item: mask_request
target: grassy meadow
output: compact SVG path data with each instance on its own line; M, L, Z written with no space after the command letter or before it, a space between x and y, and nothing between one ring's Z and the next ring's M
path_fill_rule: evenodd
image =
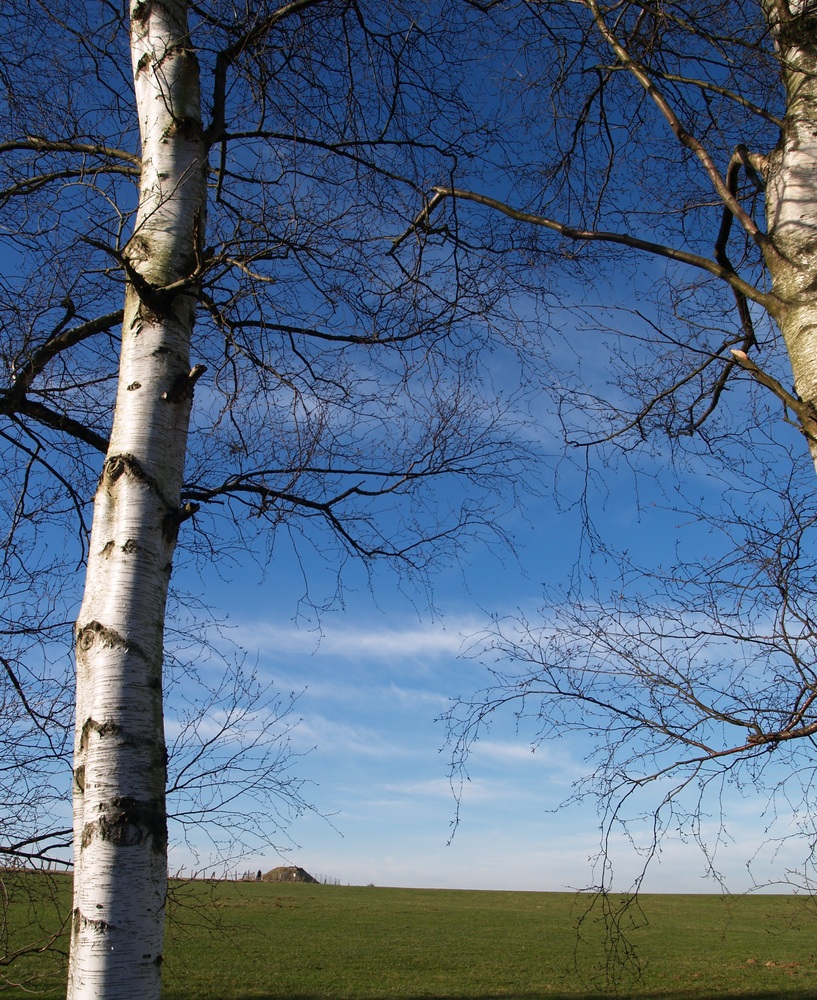
M744 897L647 895L621 921L627 944L637 948L638 970L621 968L624 940L611 958L609 927L596 909L588 913L589 898L568 893L496 892L397 889L298 884L181 882L174 884L169 909L163 995L166 1000L317 1000L324 998L472 998L476 1000L585 997L594 1000L615 995L672 1000L737 997L765 1000L817 997L817 905L809 898L789 896ZM35 875L7 880L9 943L13 945L34 927L46 928L54 907L43 908L37 901ZM6 977L21 979L37 970L45 974L38 982L7 990L2 1000L42 997L55 1000L64 994L64 961L37 956L6 969ZM69 879L56 880L64 912L68 907Z

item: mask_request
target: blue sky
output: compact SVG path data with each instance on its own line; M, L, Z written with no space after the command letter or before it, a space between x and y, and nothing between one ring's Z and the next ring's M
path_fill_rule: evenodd
M530 733L516 731L512 718L498 716L470 760L470 781L462 788L458 827L451 826L458 811L449 778L445 726L439 719L455 696L472 693L487 681L483 664L474 653L492 614L536 613L543 587L569 579L583 541L577 510L559 513L549 496L528 496L526 507L507 516L517 544L516 556L500 549L471 548L467 563L446 568L434 580L436 615L401 594L388 572L376 572L370 582L358 568L348 576L343 608L322 614L319 625L297 617L299 567L284 551L268 568L263 582L244 570L211 582L206 595L228 617L227 635L256 661L260 675L283 690L301 692L296 711L301 720L292 735L294 749L307 754L293 762L294 773L308 781L305 794L317 809L294 820L271 847L241 862L240 870L267 869L281 863L299 864L314 874L352 884L507 890L579 890L597 883L598 817L590 803L559 808L585 772L586 737L572 736L531 748ZM786 849L761 849L768 821L759 798L729 793L723 801L726 833L718 836L717 800L702 822L703 837L716 849L715 863L730 891L743 891L753 885L745 864L752 856L755 880L780 880L797 859ZM695 545L696 528L656 504L659 494L649 491L638 508L631 478L617 475L607 485L603 515L620 544L657 561L672 554L678 544ZM697 844L669 836L641 888L656 892L718 892L722 885L706 875L706 863ZM642 866L638 848L647 843L647 828L641 843L614 842L615 889L626 890ZM206 867L206 849L198 858L178 846L171 854L172 869ZM318 563L309 568L314 591L332 583ZM714 489L702 470L689 473L690 490Z
M449 782L445 725L438 721L457 695L467 696L487 682L477 639L493 615L536 614L545 588L564 586L587 570L587 546L576 501L582 485L581 464L553 464L563 440L545 385L540 400L533 400L527 432L543 455L516 507L506 501L501 527L513 536L517 554L479 541L466 547L460 563L443 566L433 579L433 597L401 589L395 577L376 568L371 579L352 564L345 570L341 600L317 619L301 603L305 580L318 603L335 591L333 572L304 548L297 557L277 541L268 566L264 551L238 556L234 538L226 542L228 559L219 567L178 555L176 586L201 597L219 618L226 617L225 638L242 649L262 680L298 694L296 714L301 720L291 733L294 775L305 780L304 796L316 806L280 831L269 848L239 862L239 869L269 868L285 860L342 883L494 889L580 889L597 882L598 819L590 804L558 808L586 772L587 743L578 735L530 747L531 733L517 732L511 717L498 716L470 759L470 780L460 791L458 829L452 829L458 806ZM591 485L594 524L620 549L652 566L705 550L708 530L674 513L672 507L718 499L723 485L699 454L686 457L677 480L657 445L649 453L600 468ZM661 298L665 264L645 257L619 267L615 254L583 290L547 259L540 311L521 292L511 311L518 317L546 313L554 340L539 369L545 379L559 369L571 387L601 386L620 342L599 335L594 314L609 292L622 311L607 320L627 335L648 291ZM718 846L715 863L733 890L747 888L746 859L756 856L757 878L782 878L795 861L784 851L755 855L767 827L762 800L730 793L703 818L702 840ZM702 879L706 864L696 844L668 837L643 886L652 891L720 891L716 881ZM627 889L640 868L639 848L646 842L635 829L633 843L614 843L615 888ZM202 838L193 841L198 852L175 843L171 869L221 871ZM488 360L486 380L514 395L519 362L498 347ZM296 307L334 321L336 305L304 297L298 283ZM196 388L196 416L208 417L208 374ZM617 577L618 566L595 561L601 591ZM204 509L195 522L218 539L217 511ZM184 543L195 547L197 524L184 525ZM6 251L5 268L24 270L15 252ZM718 808L723 805L727 833L719 844ZM736 389L728 400L737 413L746 400ZM658 360L669 367L672 352L664 345ZM581 422L599 419L593 402ZM723 294L710 289L700 309ZM623 338L621 351L639 351ZM631 473L630 461L640 466L640 478ZM212 397L216 413L225 399ZM194 612L207 630L207 615Z

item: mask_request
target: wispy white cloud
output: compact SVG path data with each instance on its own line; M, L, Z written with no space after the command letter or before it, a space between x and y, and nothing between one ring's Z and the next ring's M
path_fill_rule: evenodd
M403 658L434 657L458 657L468 638L485 625L477 619L462 619L444 626L438 623L419 624L408 627L377 628L364 623L339 627L327 627L320 633L257 621L242 623L237 630L241 644L267 655L299 653L386 660Z
M387 704L408 711L415 709L427 709L429 715L434 716L442 713L451 702L448 694L425 687L410 687L394 683L383 684L374 679L370 671L363 677L351 678L347 676L337 679L322 677L314 673L307 677L291 671L285 674L275 670L273 680L278 690L304 690L303 700L299 702L298 710L302 711L318 702L330 702L334 705L349 704L359 704L363 698L370 709L379 704Z
M481 740L474 744L471 750L471 759L480 766L490 763L553 771L557 772L559 781L564 784L574 781L587 773L587 765L580 759L572 755L568 749L550 742L533 745L521 737L517 740L509 741Z
M473 745L472 756L478 758L483 762L487 759L504 762L533 762L540 763L546 761L549 755L547 751L543 752L522 741L510 742L503 742L488 740L481 740Z
M381 786L381 790L393 797L413 799L443 799L451 802L458 799L465 810L470 810L472 806L500 802L511 803L515 806L525 807L533 801L543 809L558 804L560 791L551 803L542 793L541 787L521 776L508 775L501 778L474 777L460 785L458 779L450 780L445 776L422 779L407 779L387 782ZM488 822L493 821L489 815Z
M292 739L299 744L312 745L317 747L322 755L342 756L348 760L352 757L364 756L378 758L405 756L406 751L404 745L398 740L392 739L385 731L358 724L352 725L334 720L313 713L303 719L293 732Z
M452 801L453 793L452 786L447 778L440 777L421 780L413 780L409 779L404 781L390 782L384 785L383 789L389 793L395 793L402 797L443 798Z

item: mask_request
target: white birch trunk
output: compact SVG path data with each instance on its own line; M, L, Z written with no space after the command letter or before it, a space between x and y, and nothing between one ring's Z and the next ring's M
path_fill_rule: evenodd
M787 97L787 107L780 142L768 159L766 198L767 229L770 240L764 254L773 279L773 290L782 304L776 319L783 335L791 362L796 390L809 412L801 418L814 464L817 469L817 123L817 17L809 0L766 0L765 7L781 62L781 69Z
M154 2L131 2L132 58L143 155L140 200L134 234L127 249L131 280L126 293L117 402L109 449L96 495L85 592L76 632L77 688L74 789L75 863L73 915L68 1000L159 999L167 870L166 769L162 700L163 625L168 584L178 528L184 515L179 506L191 401L190 342L194 319L195 299L183 290L169 294L154 290L195 274L204 227L206 154L201 123L198 65L188 40L186 3L175 0Z

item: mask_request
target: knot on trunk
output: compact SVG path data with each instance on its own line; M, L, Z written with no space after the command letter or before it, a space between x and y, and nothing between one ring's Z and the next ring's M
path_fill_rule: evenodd
M179 508L171 511L165 516L162 527L163 535L166 541L174 541L178 534L179 528L182 523L195 515L200 509L200 505L193 502L187 502Z

